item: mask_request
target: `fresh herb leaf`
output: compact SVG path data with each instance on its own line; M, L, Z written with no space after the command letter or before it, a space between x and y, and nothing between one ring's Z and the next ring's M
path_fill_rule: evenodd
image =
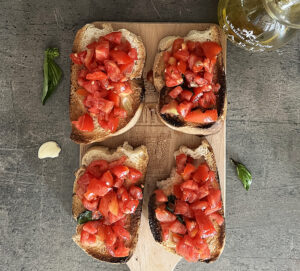
M166 206L166 209L171 212L174 213L174 206L173 208L171 204L169 204L169 201Z
M231 159L231 161L236 167L237 174L243 185L246 190L248 191L252 182L252 176L250 172L242 163L238 162L234 161L236 160Z
M62 71L60 67L55 63L54 59L59 56L59 50L56 48L49 48L45 51L44 56L44 62L43 66L44 74L44 80L42 98L42 100L43 106L50 95L51 95L58 85L62 77Z
M180 223L184 224L185 226L185 221L183 219L182 215L176 215L176 216Z
M169 195L168 198L168 202L173 203L174 205L176 198L174 195Z
M77 223L79 224L83 224L87 222L92 220L92 212L87 210L85 211L80 214L79 215L77 218Z

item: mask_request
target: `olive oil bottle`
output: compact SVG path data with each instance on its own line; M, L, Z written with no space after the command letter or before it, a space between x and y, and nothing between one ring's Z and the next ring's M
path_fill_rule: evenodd
M245 49L252 51L266 51L276 49L288 42L296 33L296 28L300 28L300 0L220 0L218 7L218 17L220 25L227 35L228 39L237 45Z

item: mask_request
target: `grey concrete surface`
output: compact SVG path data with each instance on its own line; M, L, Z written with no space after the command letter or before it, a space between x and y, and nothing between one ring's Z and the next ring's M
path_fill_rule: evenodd
M87 256L72 242L71 238L75 225L71 217L71 194L74 171L78 164L79 148L69 140L70 128L68 116L69 72L69 55L75 32L85 23L96 20L139 21L217 22L216 0L182 1L169 0L165 1L152 0L110 1L14 0L0 0L0 217L0 270L129 270L125 265L112 265L98 262ZM300 73L300 34L289 44L272 53L252 54L228 44L228 72L227 76L229 100L227 124L227 156L242 160L253 173L253 183L248 193L243 189L227 158L227 243L223 254L217 262L209 265L180 262L175 270L224 270L228 271L257 270L300 270ZM50 45L59 47L61 55L58 61L64 72L63 81L44 107L41 103L43 51ZM37 160L38 145L48 140L56 140L63 148L59 158L51 160Z

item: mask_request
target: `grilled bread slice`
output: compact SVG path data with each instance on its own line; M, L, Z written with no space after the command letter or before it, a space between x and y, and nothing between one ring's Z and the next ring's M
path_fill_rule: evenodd
M178 36L167 36L160 41L158 47L158 52L155 58L153 68L153 80L154 86L159 93L159 99L157 108L159 117L164 124L173 129L188 134L205 135L214 134L220 130L226 117L227 105L225 73L225 65L224 61L226 56L224 50L219 54L217 60L214 71L214 78L221 86L218 95L217 104L218 118L215 123L202 125L183 121L179 117L166 114L161 114L160 111L164 103L165 98L168 94L170 88L166 87L164 77L165 66L163 58L164 51L171 51L174 40L181 38ZM220 28L216 25L212 25L208 29L201 31L191 30L183 40L187 41L201 42L210 41L216 42L222 45Z
M97 117L93 116L93 121L95 129L91 132L79 131L73 124L72 126L71 139L77 143L85 143L83 144L102 141L110 137L119 135L127 131L135 125L141 115L143 107L144 94L145 90L141 78L143 70L146 54L145 48L140 37L125 29L114 30L110 24L96 22L88 24L81 28L77 33L74 40L72 52L77 53L86 50L87 45L99 39L99 37L110 33L114 31L118 31L122 32L122 36L128 40L131 45L131 47L137 50L137 59L135 62L132 72L128 77L133 93L121 99L123 105L127 112L127 119L121 119L117 131L113 133L105 130L98 124ZM78 73L81 68L80 65L72 63L71 66L71 83L69 107L70 120L73 121L77 120L80 116L87 112L81 97L76 94L76 91L79 87L77 80Z
M216 162L212 148L206 139L203 139L200 146L193 150L185 146L181 146L178 151L174 152L174 157L175 157L182 153L187 155L191 157L199 163L206 162L210 169L210 170L215 172L216 178L215 182L212 183L214 189L215 188L220 189L220 185L218 177L217 170ZM173 253L176 253L175 249L176 245L170 237L167 241L162 241L162 232L161 227L159 222L156 218L155 212L156 206L157 208L155 193L150 197L148 209L149 207L149 222L151 231L155 240L165 247L164 248ZM216 260L221 254L224 248L225 242L225 222L220 226L214 221L212 221L215 228L218 233L212 237L207 238L207 243L211 254L211 258L203 261L205 262L212 262ZM181 176L176 172L176 168L174 167L169 178L165 180L159 181L157 183L157 188L163 190L166 196L173 194L173 186L182 182ZM223 208L218 212L224 217L224 208Z
M85 209L76 193L77 187L77 181L84 172L86 168L92 161L102 159L110 162L118 159L122 156L127 156L127 159L124 164L134 168L142 172L143 176L136 185L144 185L146 171L149 158L147 150L145 146L140 146L135 149L126 142L123 145L112 151L105 147L99 146L92 147L86 152L82 158L81 167L76 171L75 176L76 177L73 188L72 207L72 214L75 220L81 212L82 213ZM135 213L131 215L128 215L126 229L131 233L131 240L126 245L131 248L129 256L125 257L114 257L109 254L104 243L98 240L93 244L82 244L80 241L81 231L84 225L77 225L76 229L76 233L73 237L74 242L88 254L93 257L99 260L108 262L117 263L127 262L133 254L138 238L138 230L140 222L142 207L142 200L141 200Z

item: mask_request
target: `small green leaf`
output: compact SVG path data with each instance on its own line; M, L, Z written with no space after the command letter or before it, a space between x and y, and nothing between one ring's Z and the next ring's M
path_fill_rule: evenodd
M62 77L62 71L60 67L55 63L54 58L58 57L59 55L59 50L56 48L49 48L45 51L44 56L44 62L43 66L44 74L44 80L42 98L42 100L43 106L50 95L51 95L58 85Z
M183 219L182 215L176 215L177 218L179 222L185 225L185 221Z
M238 162L234 161L236 160L231 159L231 161L236 167L237 174L243 185L246 190L248 191L252 182L252 176L250 172L242 163Z
M168 198L168 202L173 203L174 205L176 198L174 195L169 195Z
M87 210L85 211L80 214L79 215L77 218L77 223L79 224L83 224L87 222L92 220L92 212Z

